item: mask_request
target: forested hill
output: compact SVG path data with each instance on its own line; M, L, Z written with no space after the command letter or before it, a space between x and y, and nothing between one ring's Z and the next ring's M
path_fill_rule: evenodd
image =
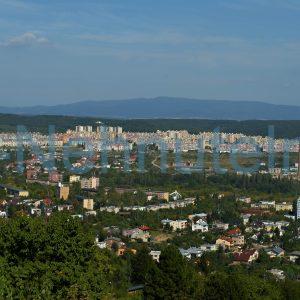
M282 105L253 101L208 100L202 99L194 99L174 97L158 97L156 98L146 98L113 100L91 101L82 101L74 103L44 106L18 107L0 107L1 113L8 113L28 115L57 115L76 116L101 117L117 119L123 118L128 119L145 118L143 119L162 118L174 118L185 119L192 118L196 119L241 120L248 120L252 119L261 120L300 120L300 106Z
M114 126L118 125L123 127L125 131L132 131L136 132L141 131L150 132L154 132L158 130L187 130L191 133L197 133L201 131L212 131L216 128L220 128L220 131L230 133L243 133L249 135L267 135L269 125L275 126L275 136L279 138L283 137L288 138L293 138L300 137L300 120L288 121L277 121L279 120L270 121L250 120L244 121L222 120L187 119L114 119L94 118L82 117L60 116L46 116L42 115L36 116L29 116L6 114L0 114L0 132L12 132L16 131L17 125L25 125L29 131L39 131L43 133L48 133L48 125L55 125L57 132L62 132L68 129L74 129L76 125L96 125L95 122L100 121L107 125Z

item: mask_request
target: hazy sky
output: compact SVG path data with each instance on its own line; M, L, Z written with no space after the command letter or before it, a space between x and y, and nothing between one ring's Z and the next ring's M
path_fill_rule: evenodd
M300 104L300 0L92 0L0 0L0 105L20 105L68 103L83 100L119 99L136 97L179 96L207 99L258 100L276 103L291 104Z

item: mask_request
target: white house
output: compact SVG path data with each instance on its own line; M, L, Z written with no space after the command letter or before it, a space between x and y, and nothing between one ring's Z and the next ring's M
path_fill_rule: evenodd
M177 191L176 189L174 192L170 194L170 198L175 201L182 199L182 195L178 192Z
M180 252L182 256L188 259L191 259L191 254L189 253L190 252L184 249L179 249Z
M7 217L7 213L4 211L0 211L0 218L6 218Z
M188 216L189 221L190 220L194 220L192 219L197 218L205 220L207 219L207 214L205 213L196 213L198 214L193 214Z
M224 223L217 221L213 223L213 227L217 229L224 230L228 230L229 226L229 225L228 223Z
M188 221L186 220L175 220L175 221L173 220L165 219L160 222L164 225L163 226L169 225L172 229L173 231L186 229L188 224Z
M216 251L218 250L218 246L215 244L204 244L200 246L200 248L203 252Z
M157 251L151 250L153 251L150 251L149 255L151 256L154 261L159 262L160 254L161 256L161 251Z
M40 210L42 209L36 208L31 208L31 215L41 216L42 211Z
M182 255L183 256L187 258L188 259L194 258L198 258L202 256L203 254L203 250L202 252L201 248L193 247L191 247L187 249L186 250L182 248L179 249L179 250Z
M243 219L243 223L245 226L248 222L249 224L249 222L251 215L252 214L242 214L241 217Z
M200 219L194 223L193 221L192 226L192 231L195 231L208 232L208 225L204 220Z

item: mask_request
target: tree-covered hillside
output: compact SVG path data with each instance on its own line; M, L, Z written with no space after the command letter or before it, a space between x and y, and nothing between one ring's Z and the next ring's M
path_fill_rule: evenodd
M191 133L197 133L201 131L212 131L218 127L222 132L233 133L243 133L249 135L262 135L264 136L268 134L268 126L272 124L275 128L275 136L279 138L293 138L300 137L300 121L268 121L252 120L244 121L222 120L183 119L112 119L81 117L59 116L46 116L42 115L38 116L11 115L7 114L0 114L0 132L12 132L16 131L17 125L25 125L29 131L39 131L47 134L49 125L55 125L57 132L62 132L68 129L74 129L76 125L96 125L95 122L100 121L107 125L114 126L119 126L123 127L125 131L142 132L140 131L150 132L170 130L187 130Z
M38 218L18 217L0 220L0 299L143 299L173 299L298 299L300 294L300 282L292 281L275 282L273 278L264 278L259 275L248 273L247 269L240 268L222 269L205 276L205 272L199 273L199 267L183 258L176 247L170 245L165 247L162 251L159 263L154 262L148 253L149 249L143 245L138 246L137 253L128 252L122 258L118 257L112 252L98 248L94 243L95 233L78 218L72 218L69 214L59 213L47 218ZM128 285L143 286L143 294L131 294L127 292ZM214 257L217 265L221 266L225 254L220 250Z

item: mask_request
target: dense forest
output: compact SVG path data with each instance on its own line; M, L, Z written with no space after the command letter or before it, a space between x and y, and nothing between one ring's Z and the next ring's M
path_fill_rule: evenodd
M18 115L0 114L0 132L12 132L16 131L17 125L25 125L29 131L39 131L46 134L48 130L48 125L56 125L56 132L62 132L68 129L74 129L76 125L95 125L95 121L101 121L105 124L111 126L121 126L126 131L140 132L138 131L150 132L170 130L187 130L191 133L197 133L201 131L212 131L217 128L220 128L220 131L228 133L243 133L249 135L261 135L266 136L268 133L268 126L272 124L275 128L275 137L280 138L295 138L300 137L300 121L275 121L251 120L245 121L223 120L180 119L114 119L110 119L83 117L57 116L30 116Z
M48 219L22 217L0 221L0 299L53 299L54 295L56 299L99 299L105 296L112 295L116 296L126 290L127 281L122 264L116 257L112 257L110 253L105 251L98 251L94 245L94 236L92 232L88 230L77 220L63 214L59 214Z

